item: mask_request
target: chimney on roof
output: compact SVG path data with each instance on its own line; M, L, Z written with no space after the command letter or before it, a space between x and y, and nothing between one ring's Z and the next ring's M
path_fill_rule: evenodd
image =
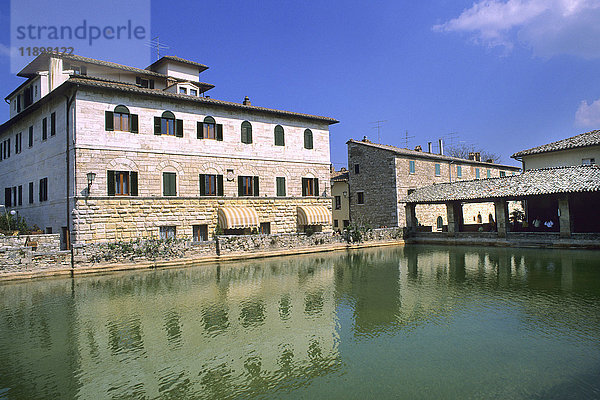
M428 142L428 153L432 153L432 142Z
M251 104L250 100L248 96L245 96L244 100L243 101L243 105L250 106Z
M486 159L486 161L484 162L488 163L492 163L495 161L492 159Z
M420 152L422 151L422 147L419 145L417 145L414 150Z
M330 164L330 173L334 173L335 171L335 166L334 168L333 164Z
M371 143L370 140L367 139L367 136L364 136L362 140L362 141L367 143Z
M340 172L347 172L347 169L345 167L341 167Z
M439 153L440 155L444 155L443 143L443 139L439 139Z
M469 152L469 160L476 161L480 161L480 152Z

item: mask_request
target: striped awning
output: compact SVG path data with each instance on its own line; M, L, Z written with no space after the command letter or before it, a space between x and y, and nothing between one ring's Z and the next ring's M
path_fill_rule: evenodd
M329 209L325 206L298 206L298 221L299 225L318 225L331 224L331 213Z
M223 207L218 209L218 223L222 229L232 229L252 227L256 227L260 226L258 214L254 208L248 207Z

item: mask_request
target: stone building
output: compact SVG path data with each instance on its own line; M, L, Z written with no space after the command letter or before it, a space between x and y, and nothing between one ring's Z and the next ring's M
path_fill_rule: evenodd
M205 94L213 85L199 81L199 75L207 66L176 57L166 56L143 69L73 55L44 53L27 65L18 75L28 79L6 98L11 110L10 119L0 126L0 186L5 190L4 205L47 231L62 232L63 242L81 243L151 237L192 237L196 240L209 240L215 232L247 233L253 230L276 233L331 229L331 199L329 191L329 125L338 122L332 118L259 107L251 104L247 97L241 104L213 99Z
M349 197L348 174L348 170L345 168L341 168L340 171L335 171L332 166L331 177L331 194L333 198L332 218L333 224L333 229L336 231L340 231L349 225L350 221L349 210Z
M490 161L480 162L478 153L472 153L470 160L443 155L443 145L440 140L440 151L438 155L431 151L431 143L427 152L421 151L419 146L416 150L404 149L388 145L375 144L365 139L360 141L354 140L348 141L349 192L350 196L350 219L355 223L374 227L387 226L405 226L406 220L403 200L411 192L418 188L439 183L478 179L484 179L519 174L519 167L496 164ZM447 213L443 205L417 205L416 217L422 229L441 230L447 229ZM493 203L468 204L463 210L465 222L471 224L473 229L488 229L495 223Z

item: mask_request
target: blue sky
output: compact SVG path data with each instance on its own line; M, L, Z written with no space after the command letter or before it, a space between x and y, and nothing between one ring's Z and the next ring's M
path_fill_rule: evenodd
M201 80L217 85L209 94L215 98L240 102L248 95L254 105L335 117L341 123L331 126L331 159L337 169L346 165L346 140L366 136L377 142L373 121L386 120L381 129L380 142L405 147L405 131L410 137L408 147L412 148L443 137L449 145L449 133L456 132L454 141L476 146L500 154L502 162L517 165L509 156L516 151L563 138L600 127L600 0L489 0L485 1L435 0L424 2L402 1L355 1L333 2L265 1L257 2L153 0L151 10L152 34L171 47L164 52L207 64L211 69L201 74ZM22 81L10 73L7 52L1 48L3 55L0 59L0 87L6 96ZM9 46L9 6L0 4L0 44ZM8 115L7 106L0 112L4 121Z

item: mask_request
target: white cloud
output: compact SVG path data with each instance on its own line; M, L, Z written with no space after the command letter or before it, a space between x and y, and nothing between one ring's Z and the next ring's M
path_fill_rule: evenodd
M592 127L596 128L600 127L600 98L590 104L586 101L582 101L579 106L576 112L575 117L575 121L576 125L584 127Z
M600 22L600 0L482 0L462 12L458 17L433 27L434 31L443 32L457 32L470 34L475 42L492 47L501 46L509 50L518 42L531 48L535 55L545 57L561 54L567 54L590 58L600 57Z

